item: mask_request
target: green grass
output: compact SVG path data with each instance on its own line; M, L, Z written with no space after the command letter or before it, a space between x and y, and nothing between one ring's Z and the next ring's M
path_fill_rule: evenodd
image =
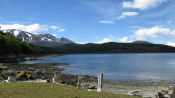
M90 92L86 90L82 89L78 89L74 87L70 87L65 85L54 84L44 83L0 83L0 98L138 98L136 97L124 95L120 95L108 93L104 93Z

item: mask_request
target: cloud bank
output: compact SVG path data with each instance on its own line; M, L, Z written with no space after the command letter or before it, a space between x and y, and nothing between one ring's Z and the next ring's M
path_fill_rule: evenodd
M96 42L99 44L105 43L112 42L112 39L110 38L105 38L99 41Z
M126 37L119 38L118 41L124 43L132 42L133 41L128 38L130 37L124 36Z
M25 31L36 34L46 32L48 32L50 29L55 31L58 32L63 32L65 29L59 26L55 25L50 25L52 26L47 25L43 25L38 23L33 23L35 24L0 24L2 30L3 29L17 29Z
M164 36L175 36L175 29L172 29L160 26L153 26L155 27L147 28L141 28L137 30L136 30L134 34L135 34L136 39L140 39L151 38L155 38L159 37L163 35Z
M168 42L165 44L171 46L175 47L175 42Z
M163 3L169 1L167 0L135 0L131 2L125 1L123 3L123 8L130 8L144 10L152 8L156 8L157 7Z

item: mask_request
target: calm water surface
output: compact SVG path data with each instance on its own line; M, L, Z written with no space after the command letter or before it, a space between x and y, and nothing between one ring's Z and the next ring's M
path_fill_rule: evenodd
M147 80L158 81L160 80L175 81L175 54L173 53L167 54L169 53L165 54L82 54L70 55L56 56L52 56L42 57L41 60L30 61L20 62L23 63L29 64L40 63L68 63L71 65L65 66L64 65L65 71L66 73L79 74L85 74L98 76L96 75L100 72L103 72L105 76L105 79L116 80Z

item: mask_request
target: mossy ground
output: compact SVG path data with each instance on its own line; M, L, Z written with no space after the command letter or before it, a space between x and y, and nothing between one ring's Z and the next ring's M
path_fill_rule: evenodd
M108 93L104 93L90 92L86 90L82 89L77 89L76 87L72 87L65 85L54 84L44 83L0 83L0 98L138 98L136 97L124 95L120 95Z

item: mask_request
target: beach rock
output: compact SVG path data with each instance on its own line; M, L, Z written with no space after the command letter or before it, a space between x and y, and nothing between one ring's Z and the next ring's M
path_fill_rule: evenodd
M96 89L96 86L95 85L91 85L87 88L90 89Z
M175 98L175 94L171 94L171 98Z
M35 71L35 69L33 68L27 68L28 71Z
M71 80L62 80L61 83L69 85L76 86L77 81Z
M164 98L165 97L163 93L162 92L158 92L158 98Z
M162 84L166 84L166 81L164 80L160 80L159 83Z
M24 71L20 71L22 72L17 72L16 77L18 78L22 78L29 79L33 76L32 75Z
M6 83L11 82L16 82L16 78L14 77L9 76L6 81L5 79L4 82L8 82Z
M2 70L1 75L4 79L5 79L10 76L15 76L16 75L16 71L13 69L10 69L6 70Z
M97 83L95 82L82 82L81 85L81 87L88 89L96 89L97 87Z
M171 98L170 95L166 94L165 93L164 98Z
M143 96L141 97L146 98L157 98L158 97L156 92L145 92Z
M4 80L4 78L0 76L0 82L3 82Z
M3 70L7 70L9 68L6 66L0 66L0 71Z
M25 78L20 77L16 78L16 81L27 81L27 79Z
M142 97L143 96L143 92L140 90L135 90L128 93L128 94L132 96L137 96Z

